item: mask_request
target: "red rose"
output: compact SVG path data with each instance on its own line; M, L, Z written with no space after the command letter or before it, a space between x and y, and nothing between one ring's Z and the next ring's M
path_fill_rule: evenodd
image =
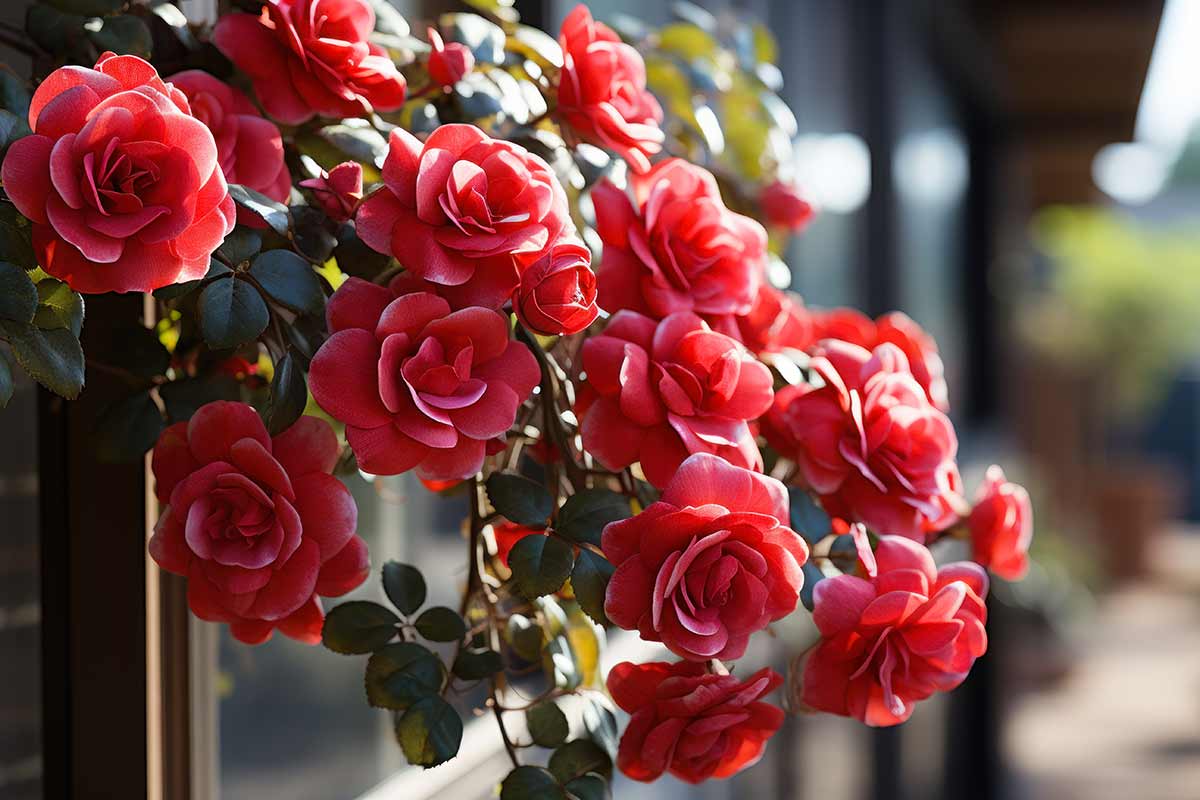
M605 246L599 273L599 305L608 312L631 309L658 318L680 311L692 310L703 315L745 314L750 311L766 267L766 232L757 222L726 209L710 172L675 157L657 164L649 173L631 178L637 209L626 194L604 179L591 192L597 220L597 230Z
M977 565L965 562L946 565L939 572L927 548L902 537L884 536L875 550L877 576L867 579L846 575L823 579L813 586L813 619L823 638L803 659L802 686L793 688L801 704L813 709L856 718L871 726L891 726L908 720L916 702L958 686L987 647L985 598L988 586L987 574Z
M558 114L563 123L588 142L614 151L626 161L634 172L646 172L650 167L649 157L661 151L664 135L659 126L664 116L658 102L647 90L645 65L638 50L624 43L608 26L594 21L587 7L579 4L568 14L563 24L559 39L564 61L558 85Z
M346 423L346 437L364 471L387 476L416 468L420 478L444 480L469 477L480 469L489 441L505 435L515 420L517 409L541 379L534 355L525 346L510 339L508 320L496 311L475 307L452 312L447 300L425 291L394 296L392 291L352 277L331 297L326 310L330 336L312 360L309 387L314 399L332 416Z
M363 196L363 187L362 166L357 162L349 161L338 164L330 171L317 178L306 179L300 182L300 186L311 189L321 207L332 220L343 222L351 218Z
M357 215L358 234L374 250L394 255L409 271L443 287L438 290L458 309L468 306L501 307L518 286L522 269L540 259L571 225L565 193L547 164L518 145L490 138L473 125L451 124L438 127L424 144L399 127L391 133L389 153L383 167L384 186L362 202Z
M252 80L256 96L268 114L283 123L300 124L317 115L337 118L362 116L372 111L395 111L405 103L406 83L384 48L367 40L375 27L375 12L365 0L263 0L261 15L234 13L221 17L212 33L213 44Z
M780 290L764 282L760 286L751 309L747 314L738 316L717 316L708 320L714 329L738 339L753 353L760 355L788 350L805 351L814 344L814 328L811 317L798 296Z
M172 283L202 278L208 269L210 256L234 225L235 208L219 165L213 134L191 114L184 94L163 81L151 65L139 58L105 53L93 69L71 66L58 69L39 85L31 101L28 120L33 134L11 144L0 171L5 191L20 212L31 220L33 245L42 269L82 293L149 291Z
M855 344L870 350L885 342L890 342L903 351L908 360L910 370L936 408L944 412L949 410L948 389L944 375L944 366L933 338L908 316L900 312L892 312L882 315L873 321L858 311L846 308L839 308L814 314L814 340L837 339Z
M947 526L957 518L956 507L961 504L959 475L954 460L958 444L951 421L932 405L908 368L907 358L896 346L885 342L871 353L858 346L836 340L825 340L810 364L826 385L818 389L807 385L785 387L777 394L773 408L764 419L763 432L777 451L797 462L803 482L819 495L827 512L850 521L861 521L877 532L902 535L921 542L927 532Z
M306 416L273 439L252 407L242 403L219 401L202 406L187 423L172 425L160 435L152 460L158 498L165 506L148 546L151 556L165 570L187 576L189 607L201 619L228 623L235 639L252 644L267 640L276 628L288 636L311 644L319 643L324 615L318 595L339 597L364 582L369 570L367 547L355 533L357 508L347 488L330 473L338 458L337 438L326 421Z
M737 659L743 655L751 634L795 610L803 582L802 566L809 556L805 541L785 524L789 517L786 488L773 478L728 464L716 456L696 454L684 461L660 498L637 516L607 525L602 534L602 550L616 568L608 586L604 611L618 627L638 631L644 640L660 641L681 657L692 660Z
M812 206L803 196L795 185L777 180L762 188L759 199L768 224L795 232L803 229L813 217L815 212Z
M189 70L171 76L170 82L187 96L193 115L209 128L216 142L218 161L227 182L240 184L257 191L276 201L287 202L291 186L291 177L284 160L282 137L277 127L262 117L254 106L241 91L200 70ZM238 209L238 222L255 227L265 227L265 223L256 215L244 209Z
M624 662L612 667L606 683L614 702L631 716L618 748L617 766L628 776L639 781L654 781L667 771L679 779L696 784L711 778L726 778L758 762L768 739L781 727L785 716L781 708L759 700L781 684L782 677L770 669L762 669L743 681L732 675L707 674L704 664L688 662L673 663L657 662L638 664Z
M428 37L432 48L427 63L427 68L433 82L445 88L451 88L473 69L475 61L474 55L469 47L459 42L445 43L436 29L428 28Z
M1018 580L1024 576L1028 566L1028 551L1033 533L1032 508L1029 496L1024 488L1006 480L1003 470L994 464L988 469L984 483L980 486L975 505L968 518L972 549L972 559L1006 580Z
M772 380L769 370L730 337L712 331L698 316L684 311L657 322L632 310L616 313L601 334L588 339L583 345L582 359L587 378L586 389L595 397L580 404L584 448L610 469L619 470L639 461L647 480L659 488L667 484L685 458L692 453L712 453L737 466L760 470L763 461L747 422L763 414L771 406Z
M522 273L520 285L514 299L514 309L522 324L529 330L542 335L574 334L588 327L600 313L596 304L596 277L591 268L591 251L578 241L564 240L557 243L538 261L531 265Z

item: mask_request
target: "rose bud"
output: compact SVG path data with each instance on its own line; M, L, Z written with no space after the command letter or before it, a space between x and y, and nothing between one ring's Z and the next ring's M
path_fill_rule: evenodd
M432 48L427 64L428 71L433 82L445 88L451 88L473 69L475 59L472 51L464 44L457 42L445 43L439 33L434 28L428 28L428 35Z
M766 218L770 225L793 231L798 231L804 228L814 215L814 208L801 194L795 185L776 180L762 189L759 200Z
M994 464L988 469L984 483L980 487L975 506L968 519L972 548L972 559L1006 580L1017 580L1024 576L1028 565L1027 553L1033 535L1031 502L1027 491L1022 487L1006 480L1003 470Z
M596 278L590 267L591 251L579 242L567 240L557 243L546 255L525 270L515 296L514 308L522 324L529 330L542 335L574 334L588 327L598 316Z
M317 201L329 217L339 223L351 218L363 196L362 166L358 162L348 161L337 165L327 173L322 172L322 176L301 181L299 185L312 190Z

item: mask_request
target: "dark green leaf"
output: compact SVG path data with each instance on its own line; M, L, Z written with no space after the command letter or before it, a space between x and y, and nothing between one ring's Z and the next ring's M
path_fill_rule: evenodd
M605 595L608 583L614 571L614 566L604 558L587 549L581 549L576 560L571 575L572 588L582 610L598 624L608 625L609 621L604 612Z
M825 577L823 573L811 559L803 565L804 580L800 594L800 599L805 608L811 612L814 605L813 592L817 584Z
M355 161L381 166L388 151L388 143L385 137L363 120L347 120L341 123L323 127L316 132L318 136Z
M169 419L172 423L186 421L202 406L215 400L238 400L240 395L236 379L226 375L218 375L205 378L189 378L170 382L160 386L159 393L165 405Z
M43 278L36 286L39 304L33 322L39 327L47 330L68 328L77 338L81 333L85 312L84 298L65 283L52 278Z
M558 706L552 701L545 701L529 708L526 712L526 721L533 741L540 746L551 748L557 747L564 743L569 733L569 726L566 716Z
M345 224L338 229L338 244L333 253L341 270L349 275L360 277L370 280L379 275L387 265L390 259L390 255L377 252L368 246L359 238L353 225Z
M427 590L424 579L420 571L414 566L394 561L390 561L384 564L382 581L385 593L394 606L404 615L411 615L425 602Z
M609 797L609 790L608 783L603 776L592 772L569 781L564 787L570 800L604 800Z
M445 762L457 755L462 740L463 724L457 712L439 696L428 696L412 705L396 723L396 736L409 763L426 767L433 767Z
M265 221L274 231L282 236L286 235L289 228L290 221L287 207L281 203L277 202L254 190L239 184L229 184L230 195L238 206L245 208Z
M303 257L316 264L323 264L328 261L338 243L337 238L327 228L328 218L324 212L316 207L299 205L291 207L294 222L293 239L294 246Z
M23 135L27 132L27 125L15 114L5 109L0 109L0 150L6 148L10 143Z
M478 63L502 64L504 60L505 33L499 26L478 15L467 13L449 13L441 15L438 22L446 41L457 41L467 45L472 51Z
M113 350L119 357L119 365L137 376L148 379L165 374L170 364L170 354L162 344L155 332L140 325L129 325L118 329L112 333L114 345Z
M602 531L608 523L631 517L631 510L628 498L608 489L583 489L569 497L557 514L555 525L555 530L561 535L574 541L600 546Z
M829 515L817 505L815 501L809 493L801 489L789 488L789 493L791 524L792 529L805 538L810 545L815 544L832 532L832 525Z
M94 446L99 460L117 463L132 463L140 460L149 449L153 447L163 427L163 421L159 410L146 390L112 405L97 419L94 434Z
M333 608L325 619L322 635L323 644L332 651L344 654L359 654L371 652L383 646L396 635L399 618L392 612L380 604L369 601L350 601Z
M480 71L472 71L456 84L453 96L464 119L477 121L489 118L499 113L504 107L504 98L498 86Z
M170 285L154 290L153 294L156 298L168 301L180 298L188 294L205 282L210 282L215 279L231 275L233 271L214 256L210 261L209 268L204 278Z
M527 617L520 614L514 614L509 617L507 626L506 637L514 652L523 659L532 662L537 660L540 656L544 640L544 634L542 628Z
M147 59L151 56L152 38L149 28L141 18L131 15L120 15L109 17L89 19L83 26L89 38L100 51L112 51L120 55L134 55Z
M172 30L181 43L189 50L195 50L199 46L192 34L188 24L187 18L178 7L169 0L158 0L150 3L149 10Z
M510 473L495 473L487 478L486 487L489 500L498 512L513 522L524 525L544 525L553 510L553 499L543 486L522 476Z
M275 365L271 386L267 417L268 430L273 435L280 433L288 428L301 417L307 404L308 392L303 368L289 351Z
M248 272L269 296L280 303L298 312L315 315L323 314L325 299L319 278L306 260L291 250L277 249L262 253L255 258Z
M250 260L261 251L262 243L262 235L257 231L241 226L236 226L226 237L218 249L218 253L230 263L237 265Z
M15 380L10 362L8 356L0 349L0 408L6 408L11 399L15 390Z
M585 739L578 739L567 743L555 750L549 761L548 768L561 783L565 784L589 773L595 773L610 778L612 773L612 761L606 752L591 740Z
M572 546L555 537L534 535L521 538L509 553L509 564L516 587L521 594L530 599L554 592L560 589L570 574L573 563Z
M25 270L13 264L0 261L0 319L26 324L33 321L38 303L38 291Z
M604 695L597 692L589 692L582 711L582 718L584 726L592 740L607 752L611 758L615 758L619 742L618 724L615 712L609 700Z
M96 47L86 40L84 26L88 19L84 15L64 13L46 4L36 3L29 6L26 15L26 30L35 43L52 54L82 57L88 56Z
M17 74L5 65L0 65L0 107L9 111L23 122L27 120L32 94L27 80Z
M437 655L421 645L411 642L400 642L383 646L371 655L368 661L365 674L365 685L368 702L375 707L397 710L404 710L424 697L440 694L446 678L443 665Z
M0 334L10 342L13 354L18 362L28 374L48 389L68 399L74 399L82 389L85 378L84 354L78 340L69 330L63 329L44 331L34 326L0 320Z
M503 669L503 664L500 654L491 650L474 651L465 649L459 651L452 668L453 673L458 677L465 680L476 680L486 678Z
M554 776L546 769L530 765L523 765L513 769L502 782L499 800L563 800L565 793Z
M6 261L28 271L38 265L30 240L30 226L27 220L20 216L13 205L9 203L0 203L0 261ZM1 68L0 75L6 74Z
M545 647L544 655L549 664L544 664L551 676L555 686L570 691L580 686L583 680L583 675L569 639L564 635L559 635L550 640Z
M414 624L418 633L427 640L437 642L452 642L461 641L467 630L466 623L458 613L448 607L436 606L427 609L417 618Z
M255 339L264 331L269 322L269 310L255 287L243 280L232 278L217 279L205 287L199 299L200 328L206 342L214 349L228 349Z

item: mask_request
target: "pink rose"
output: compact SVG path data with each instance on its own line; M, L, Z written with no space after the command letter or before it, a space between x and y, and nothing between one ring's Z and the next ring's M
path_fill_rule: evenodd
M785 716L781 708L760 700L783 683L780 675L765 668L742 680L732 675L708 674L703 664L654 662L641 664L623 662L614 666L607 677L607 688L615 703L632 716L619 742L617 765L629 778L650 783L666 772L693 785L712 778L727 778L758 762L769 738L782 726Z
M793 688L800 704L819 711L854 717L871 726L891 726L908 720L916 703L939 691L948 691L959 685L987 646L985 597L989 586L986 573L976 564L960 562L937 569L927 548L902 537L884 536L876 548L877 575L869 579L844 574L822 580L813 587L813 618L822 636L817 646L802 658L802 686Z
M794 184L776 180L763 188L760 194L759 201L767 220L770 225L796 232L802 230L814 216L814 209Z
M672 313L691 310L703 315L745 314L750 311L766 267L766 232L757 222L726 209L712 174L677 157L659 163L647 173L631 179L636 208L627 195L605 179L591 191L599 233L604 245L599 274L599 306L611 313L628 308L659 319Z
M407 84L383 47L368 41L375 25L375 12L365 0L263 0L260 15L233 13L221 17L213 32L213 42L240 70L250 77L260 103L270 116L289 125L301 124L317 115L337 118L362 116L372 111L393 111L403 107Z
M276 628L288 636L313 645L320 641L324 615L319 596L340 596L361 584L370 571L366 545L355 533L357 508L348 490L331 472L338 458L337 438L326 421L306 416L272 439L252 406L219 400L201 407L187 423L174 424L161 434L152 456L157 496L165 505L148 548L152 557L165 570L188 577L188 602L194 614L205 620L228 623L235 639L252 644L267 640Z
M521 323L529 330L542 335L570 335L586 329L596 318L599 312L596 303L596 277L591 268L591 251L578 241L562 240L554 245L549 252L523 272L520 285L514 298L514 309Z
M457 308L472 306L501 308L519 284L521 271L547 254L552 244L572 228L565 192L546 163L516 144L491 138L473 125L449 124L438 127L424 144L399 127L391 133L389 153L383 167L384 186L362 202L356 218L360 239L379 252L393 255L412 273L440 285L439 292Z
M312 360L309 387L314 399L332 416L346 423L346 437L364 471L387 476L415 468L421 478L443 480L469 477L480 469L490 440L504 436L515 421L517 410L541 378L535 358L525 346L510 339L508 319L496 311L475 307L453 311L445 299L424 291L395 295L389 290L352 277L336 292L327 305L327 321L331 335ZM392 283L400 291L403 283Z
M587 378L586 389L595 399L581 403L583 447L608 468L617 471L639 461L647 480L656 486L665 486L689 453L712 453L739 467L762 469L761 455L747 421L756 419L770 407L773 393L770 371L730 337L711 331L700 318L689 312L676 313L659 322L630 310L616 313L601 334L588 339L583 345L582 359Z
M788 386L778 392L772 411L764 418L763 433L779 453L798 462L802 482L819 495L827 512L852 522L862 522L878 533L897 534L923 542L926 533L952 524L961 501L961 483L954 460L958 443L951 421L930 403L923 389L909 371L906 357L896 346L886 342L871 352L839 340L825 340L810 364L825 383L824 387Z
M34 134L13 142L0 169L5 191L20 212L31 220L33 245L42 269L82 293L148 291L177 282L202 278L208 269L210 256L234 225L235 208L220 168L214 136L204 124L191 115L185 94L162 81L153 67L140 58L105 53L93 69L71 66L57 69L40 84L31 100L28 122Z
M213 134L217 147L218 161L227 182L240 184L257 191L274 200L287 203L291 186L291 177L284 160L282 137L277 127L262 117L254 106L241 91L200 70L188 70L171 76L170 82L187 96L193 115L207 126ZM264 228L265 223L253 213L239 208L238 220L241 224Z
M708 320L714 329L738 339L752 352L760 356L766 353L780 352L788 349L802 351L809 349L814 343L814 328L811 316L798 296L780 290L763 281L758 290L753 305L748 313L738 316L715 316Z
M607 524L602 535L602 550L616 568L608 586L604 611L618 627L639 631L643 640L660 641L681 657L691 660L736 659L743 655L751 634L795 611L803 581L802 565L808 560L808 549L803 539L787 526L789 512L786 488L773 478L728 464L714 455L696 454L684 461L658 501L633 518Z
M980 486L975 505L968 518L972 549L972 559L1006 580L1019 580L1026 573L1028 565L1028 551L1033 535L1032 507L1028 493L1024 488L1006 480L1003 470L994 464L988 469L984 483Z
M606 25L594 21L587 7L579 4L564 19L559 39L564 59L558 86L558 113L562 122L585 140L597 146L613 150L625 160L634 172L646 172L650 167L649 157L661 151L664 135L659 126L664 116L658 102L646 88L646 71L640 52L625 43Z
M298 184L302 187L310 189L322 208L330 218L338 222L344 222L352 217L363 196L363 180L362 166L357 162L349 161L338 164L330 171L317 178L306 179Z
M469 47L459 42L445 43L436 29L428 28L428 37L432 48L427 63L427 69L433 82L445 88L452 88L472 70L475 62L474 54Z

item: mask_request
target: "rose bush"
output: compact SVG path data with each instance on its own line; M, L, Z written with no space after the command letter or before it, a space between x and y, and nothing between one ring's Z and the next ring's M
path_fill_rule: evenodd
M366 545L356 534L357 508L348 490L331 472L338 456L337 438L327 423L313 417L302 417L283 433L271 438L257 413L247 404L218 401L203 406L188 421L166 428L155 447L152 463L158 499L165 505L149 545L150 554L164 570L188 577L188 606L201 619L229 624L232 635L243 642L258 643L270 637L276 628L289 637L312 644L320 640L324 614L319 596L339 596L362 584L370 570Z
M1006 580L1020 580L1028 569L1028 552L1033 532L1032 506L1029 496L1024 488L1007 480L1002 469L993 464L987 472L967 521L971 539L972 559Z
M521 323L531 331L544 335L571 335L584 330L598 317L599 310L596 304L596 278L591 269L591 251L577 241L560 240L540 259L524 271L514 301L514 309Z
M610 469L618 470L638 461L649 483L664 487L690 453L713 453L739 467L762 469L761 455L747 421L755 419L770 407L772 398L771 373L732 338L712 331L697 315L682 311L659 322L633 311L623 311L613 316L601 334L585 341L581 357L588 378L579 410L584 448Z
M191 114L185 94L163 81L152 65L139 58L104 53L93 69L69 66L56 70L37 87L27 117L33 133L12 143L0 169L5 192L19 211L31 221L33 246L42 269L82 293L148 291L177 282L202 278L209 268L209 257L234 225L235 209L218 162L218 151L211 131Z
M803 580L802 566L808 559L808 549L803 539L786 525L789 515L786 488L775 479L731 465L716 456L697 454L684 461L658 501L631 519L610 523L603 531L602 549L616 568L608 586L605 612L618 627L639 631L644 640L660 641L681 657L692 660L740 658L752 633L795 610Z

